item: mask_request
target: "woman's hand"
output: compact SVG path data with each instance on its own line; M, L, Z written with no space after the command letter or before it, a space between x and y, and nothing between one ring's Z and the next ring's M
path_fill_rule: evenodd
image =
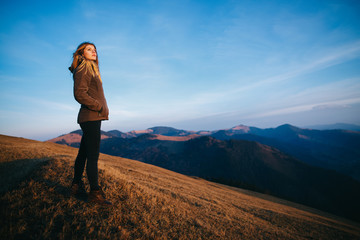
M99 116L104 116L104 117L108 116L109 112L108 108L106 107L101 107L100 111L99 112Z

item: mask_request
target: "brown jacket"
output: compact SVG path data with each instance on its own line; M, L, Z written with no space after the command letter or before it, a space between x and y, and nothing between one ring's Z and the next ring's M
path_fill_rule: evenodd
M92 76L91 72L86 70L86 65L83 68L75 70L73 75L74 83L74 96L77 101L81 104L81 107L78 116L77 122L81 123L89 121L108 120L109 111L106 100L105 98L101 80L98 76Z

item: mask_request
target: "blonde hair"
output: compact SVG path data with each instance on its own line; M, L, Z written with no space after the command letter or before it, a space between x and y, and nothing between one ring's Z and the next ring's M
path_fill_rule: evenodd
M76 50L73 54L73 60L71 65L69 69L73 74L76 70L80 70L84 68L85 66L85 73L89 70L93 77L94 76L98 76L101 82L101 78L98 65L99 66L98 56L96 53L96 60L94 61L85 59L83 55L84 54L84 50L86 46L90 45L94 46L96 52L96 47L93 43L89 42L83 42L78 46Z

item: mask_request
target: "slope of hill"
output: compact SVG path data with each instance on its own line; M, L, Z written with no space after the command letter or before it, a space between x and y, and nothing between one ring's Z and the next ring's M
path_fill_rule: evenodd
M0 233L3 239L175 239L358 239L360 235L360 228L359 224L290 202L245 190L232 188L179 174L161 168L135 161L101 154L99 163L101 183L108 197L115 205L109 209L87 203L69 196L67 189L72 177L72 166L77 150L71 147L50 143L45 143L0 135L1 178L11 179L12 173L18 171L16 164L33 165L30 171L19 175L18 183L0 194L1 212ZM33 164L32 159L42 159L41 163Z

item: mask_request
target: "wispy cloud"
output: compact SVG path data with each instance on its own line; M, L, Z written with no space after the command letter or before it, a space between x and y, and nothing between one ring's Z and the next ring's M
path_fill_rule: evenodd
M293 68L293 70L283 72L271 77L264 79L258 79L258 81L253 81L249 84L243 84L239 87L234 87L230 89L219 90L219 89L213 92L207 90L207 92L201 93L195 95L191 98L185 100L185 103L196 105L197 104L202 105L220 101L227 101L232 98L236 98L240 96L241 93L248 92L260 87L262 88L271 85L276 84L280 84L285 81L292 81L296 78L303 75L321 70L350 60L355 59L360 57L360 40L351 44L340 47L336 49L331 50L326 54L317 58L315 58L303 64ZM310 91L316 91L320 92L319 88L315 88ZM320 86L320 89L324 89L324 86ZM287 69L287 66L282 69ZM353 90L357 88L352 87Z
M35 112L40 110L44 108L45 107L47 108L47 112L49 112L49 110L58 111L60 110L65 111L75 111L79 108L74 106L76 105L74 104L67 104L46 99L42 98L38 98L30 96L15 95L6 93L2 95L2 98L6 101L8 101L8 105L15 104L19 102L21 102L23 107L22 111L26 112L29 110Z
M315 110L319 110L332 109L337 109L348 108L352 107L348 104L344 104L332 103L328 103L326 104L318 105L313 107L312 109ZM359 102L354 102L357 103Z
M283 69L291 68L292 70L284 72L279 74L257 82L255 83L236 90L234 91L241 91L260 86L267 84L279 83L280 82L290 80L302 75L317 71L348 61L352 59L360 58L360 41L357 41L350 44L335 48L324 50L321 51L326 53L317 57L309 57L308 61L297 66L285 65Z
M250 115L249 115L245 118L254 118L265 117L283 115L314 110L334 109L345 108L349 108L351 104L356 104L360 103L360 97L358 98L353 98L340 100L336 101L322 102L295 106L284 108L280 108Z
M343 79L339 81L325 83L319 86L315 87L308 88L291 95L289 98L290 102L295 103L302 102L300 101L315 102L324 101L345 99L350 98L355 98L360 97L360 77L354 77L356 78Z
M75 107L72 105L70 105L58 102L50 101L46 99L39 99L31 97L26 97L27 101L33 102L34 103L38 105L45 106L50 109L54 109L68 111L76 111L77 109L77 107Z

